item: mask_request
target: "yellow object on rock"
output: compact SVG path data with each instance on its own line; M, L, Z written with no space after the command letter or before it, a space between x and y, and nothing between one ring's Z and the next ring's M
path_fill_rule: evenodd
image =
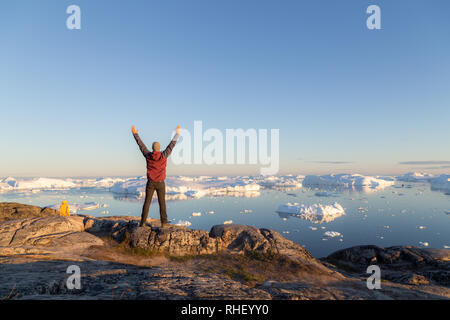
M60 208L60 216L70 216L70 211L69 206L66 200L64 200L61 205Z

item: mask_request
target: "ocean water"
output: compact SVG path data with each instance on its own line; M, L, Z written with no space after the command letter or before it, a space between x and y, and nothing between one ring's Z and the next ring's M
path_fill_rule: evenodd
M357 245L372 244L384 247L398 245L424 246L427 242L429 248L443 248L450 245L450 195L437 191L431 191L429 183L411 183L397 182L396 184L381 190L331 190L302 188L293 190L280 190L264 188L255 197L215 196L207 196L199 199L179 200L167 200L168 218L175 223L181 220L191 222L189 228L210 230L213 225L232 220L233 223L273 229L309 250L316 257L325 256L337 250ZM98 209L77 212L94 216L128 215L140 217L143 200L134 198L118 197L106 190L84 188L72 190L44 191L36 193L8 193L0 194L0 201L17 202L42 206L57 204L66 199L71 203L97 202L102 206ZM329 222L317 223L289 214L277 213L278 205L289 203L298 203L307 205L318 204L332 204L338 202L345 210L345 214ZM156 195L150 209L149 217L160 218ZM327 231L339 232L342 236L328 237L323 234ZM326 191L328 196L318 196L317 192ZM201 216L192 216L192 212L201 212Z

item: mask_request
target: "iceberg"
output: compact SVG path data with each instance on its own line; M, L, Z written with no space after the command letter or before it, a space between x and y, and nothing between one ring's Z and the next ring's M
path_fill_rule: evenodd
M187 227L192 225L192 223L188 221L183 220L179 220L178 223L174 224L177 226L180 226Z
M97 203L93 202L86 202L88 203L80 204L70 204L69 202L69 209L71 213L75 213L79 211L83 211L92 210L99 208L101 206ZM46 206L48 207L59 211L60 207L61 204L53 204L55 205Z
M135 178L131 178L121 182L116 182L110 189L111 192L116 194L127 195L131 195L139 197L141 197L146 194L145 193L145 189L147 181L146 177L142 175L142 177Z
M64 190L78 188L111 188L116 182L126 181L122 178L79 178L75 179L69 178L61 179L63 178L46 178L42 177L38 178L20 179L16 179L12 177L7 177L9 178L0 179L0 192L23 191L27 191L36 192L42 190Z
M426 173L414 172L410 172L396 177L396 178L399 181L410 182L427 182L434 178L435 176L431 174Z
M324 236L331 238L338 237L342 237L342 234L338 232L334 231L326 231L324 234Z
M322 176L310 175L306 176L303 181L303 187L338 187L352 189L358 189L366 191L376 190L385 188L394 184L395 180L391 177L368 176L364 176L359 174L331 174Z
M176 176L176 177L166 177L166 195L173 196L180 195L179 199L200 198L207 195L226 196L243 196L248 197L259 196L259 191L261 187L250 179L246 179L239 177L234 178L222 177L211 177L207 176L193 177ZM129 179L114 184L109 190L116 194L129 195L133 195L137 197L141 197L145 195L145 189L147 180L146 177L138 177Z
M443 174L438 177L430 180L431 189L433 190L446 191L444 192L450 191L450 175L446 174Z
M0 189L13 190L41 190L39 189L46 190L50 189L55 190L68 189L76 187L76 184L70 179L61 179L43 178L25 179L19 180L9 177L0 181Z
M280 205L276 211L277 213L281 214L285 214L293 216L316 223L324 223L330 222L343 215L345 215L345 210L339 203L335 202L334 204L330 205L314 204L310 206L307 206L303 204L293 203L288 203L284 205Z
M255 183L261 186L266 188L270 188L280 190L293 190L301 188L304 177L303 175L286 175L282 176L259 176L254 178Z

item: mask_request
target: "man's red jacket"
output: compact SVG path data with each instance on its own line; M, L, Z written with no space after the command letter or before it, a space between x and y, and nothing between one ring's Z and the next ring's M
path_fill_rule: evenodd
M137 133L133 135L142 153L146 159L147 165L147 177L148 181L157 182L163 181L166 177L166 172L167 158L171 153L177 141L179 135L177 133L163 152L157 151L150 152L142 141Z

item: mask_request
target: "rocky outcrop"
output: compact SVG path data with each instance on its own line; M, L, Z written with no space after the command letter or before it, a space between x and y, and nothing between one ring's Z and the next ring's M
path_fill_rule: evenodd
M69 217L53 216L48 217L25 219L17 219L0 222L0 246L20 247L21 246L39 246L48 247L52 246L56 247L67 246L79 246L102 245L103 241L97 237L84 231L83 217L73 216Z
M55 216L59 215L59 212L53 209L47 207L43 208L36 206L29 205L17 203L2 202L0 205L0 221L12 220L16 219L33 218Z
M216 225L209 231L172 226L160 229L159 222L151 219L146 227L138 227L138 217L104 217L100 218L84 215L61 217L53 212L36 207L28 212L14 209L1 217L8 217L0 222L0 267L3 278L0 284L0 296L16 299L123 299L349 299L444 299L450 297L449 278L449 250L439 250L404 247L381 248L374 246L360 246L338 251L320 261L316 259L303 247L283 237L273 230L240 225ZM375 263L381 267L383 279L382 290L368 290L365 283L367 266ZM67 267L74 264L80 266L82 273L82 290L70 290L66 287ZM264 280L247 280L255 282L250 286L243 282L249 271L262 274L267 263L273 263L274 272L266 274ZM174 259L163 256L147 255L146 250L179 256L190 255L189 259ZM109 241L103 241L101 237L109 237L122 244L117 246ZM285 256L278 260L260 260L266 258ZM235 255L250 252L264 255ZM127 245L144 250L129 250ZM32 217L18 218L28 214ZM220 254L209 256L201 254ZM10 204L2 206L12 208Z
M97 235L110 235L119 242L128 241L132 247L151 250L156 252L167 253L172 255L201 254L212 254L226 251L236 253L243 253L247 251L254 251L262 253L272 252L285 255L295 260L314 260L313 256L301 246L283 237L277 232L273 230L242 225L215 225L209 232L205 230L195 230L177 226L170 226L166 228L160 228L156 221L151 221L149 226L139 227L137 217L112 217L96 218L89 216L84 216L84 222L85 230Z
M128 241L131 247L178 256L221 253L225 252L242 254L246 252L273 253L284 255L292 260L306 264L313 264L318 268L324 267L305 248L283 237L277 232L273 230L242 225L216 225L208 232L204 230L195 230L177 226L170 226L166 228L160 228L154 220L149 226L139 227L136 217L119 217L97 218L86 216L84 224L87 231L97 235L109 235L119 242Z
M269 253L274 253L284 255L297 262L321 265L308 251L301 246L281 236L278 232L267 229L259 229L254 227L241 225L217 225L212 227L210 232L203 230L193 230L185 228L175 227L164 228L138 227L131 228L130 233L130 246L173 255L200 254L212 254L225 252L242 254L246 252Z
M380 266L383 279L389 280L395 282L416 285L432 283L446 286L450 286L450 250L446 249L435 249L421 248L409 246L396 246L385 248L372 245L358 246L337 251L322 260L333 264L341 269L349 270L355 273L365 274L367 267L372 264Z
M247 252L272 253L283 255L294 261L329 271L303 247L283 237L277 232L272 230L241 225L215 225L209 232L204 230L196 230L175 226L161 229L156 221L151 220L149 226L139 227L137 217L107 217L97 218L86 215L80 216L74 215L69 217L51 216L39 218L17 219L0 222L0 247L19 247L23 246L44 247L66 247L76 246L86 247L103 244L102 237L110 237L121 243L129 244L133 248L138 248L157 253L167 254L175 256L226 253L242 254Z

